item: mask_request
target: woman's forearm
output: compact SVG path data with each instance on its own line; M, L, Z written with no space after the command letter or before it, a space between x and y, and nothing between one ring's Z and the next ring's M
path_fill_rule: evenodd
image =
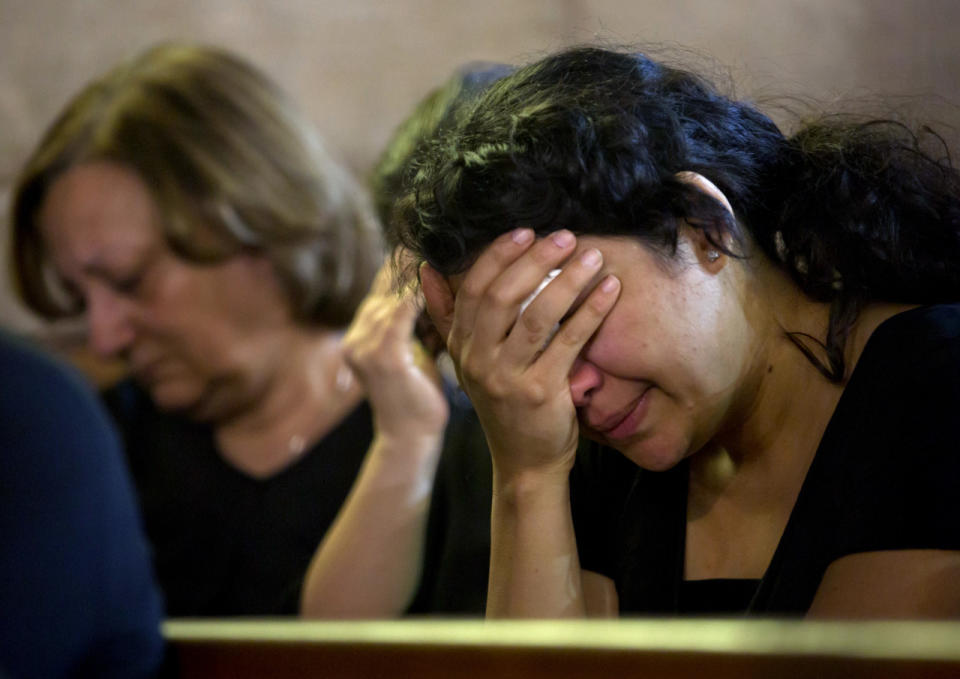
M404 612L414 595L421 571L427 516L442 436L413 442L397 440L378 435L372 445L351 493L314 556L305 578L301 599L301 614L305 617L364 618L396 617Z
M491 529L491 561L487 613L488 617L517 617L540 618L583 617L586 611L581 582L581 575L571 515L568 483L565 475L529 475L525 478L503 479L495 471Z

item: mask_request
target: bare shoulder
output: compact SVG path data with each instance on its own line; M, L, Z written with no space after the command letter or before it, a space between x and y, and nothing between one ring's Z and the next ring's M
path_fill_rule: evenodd
M821 618L950 618L960 616L960 551L924 549L879 551L853 554L837 559L827 568L807 616Z

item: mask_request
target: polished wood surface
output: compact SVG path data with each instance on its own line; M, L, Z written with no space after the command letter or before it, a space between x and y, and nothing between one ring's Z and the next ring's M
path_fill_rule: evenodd
M415 677L419 679L447 678L560 679L577 677L738 678L782 677L853 678L960 677L960 623L908 622L872 622L860 623L745 620L646 620L608 621L509 621L411 620L399 622L169 621L163 629L171 645L171 661L183 679L266 677L286 678L321 677L332 679Z

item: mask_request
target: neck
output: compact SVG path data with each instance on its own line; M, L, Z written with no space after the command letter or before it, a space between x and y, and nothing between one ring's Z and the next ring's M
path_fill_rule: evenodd
M742 395L735 404L728 425L714 441L715 445L694 457L691 468L691 483L709 494L736 494L755 506L777 505L796 495L842 392L842 386L826 379L788 337L787 333L801 333L821 341L825 338L829 315L828 305L811 301L777 268L761 265L747 294L755 301L750 316L751 328L755 336L756 349Z
M325 436L355 407L362 397L361 389L347 369L340 348L340 333L328 330L316 331L297 328L291 331L278 346L274 368L250 405L215 425L215 438L222 455L241 470L255 477L270 476L295 461L303 452Z
M783 533L826 428L845 387L827 379L786 336L788 332L800 332L823 342L830 318L827 305L811 302L778 270L760 273L756 289L747 290L747 298L756 302L751 326L757 339L755 356L742 398L727 421L732 423L690 460L685 577L693 579L707 577L761 577L766 570ZM863 310L849 334L844 352L848 374L853 370L871 334L882 321L907 307L875 304Z

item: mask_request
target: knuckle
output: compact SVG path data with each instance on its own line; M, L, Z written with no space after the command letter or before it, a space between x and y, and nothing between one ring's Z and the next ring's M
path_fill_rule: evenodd
M520 388L522 396L526 403L535 406L540 406L547 402L547 391L541 383L532 379L523 383Z
M564 346L575 347L584 344L588 337L586 333L576 326L561 327L555 335L554 341L558 342Z
M484 386L485 390L489 396L497 400L502 400L508 397L512 392L512 385L500 375L496 374L491 374L484 381Z
M488 288L484 295L484 302L489 304L498 308L508 307L514 303L514 296L509 289L504 286L495 285Z
M486 287L475 279L468 278L463 283L458 294L459 295L464 295L469 298L480 298L484 294Z
M533 313L524 313L520 315L518 322L519 326L530 335L529 340L533 341L542 336L545 331L547 326Z
M460 357L463 351L463 342L459 335L452 332L446 337L446 348L447 352L455 362L459 362Z
M489 372L484 364L467 356L460 364L462 374L470 381L474 383L482 383Z

